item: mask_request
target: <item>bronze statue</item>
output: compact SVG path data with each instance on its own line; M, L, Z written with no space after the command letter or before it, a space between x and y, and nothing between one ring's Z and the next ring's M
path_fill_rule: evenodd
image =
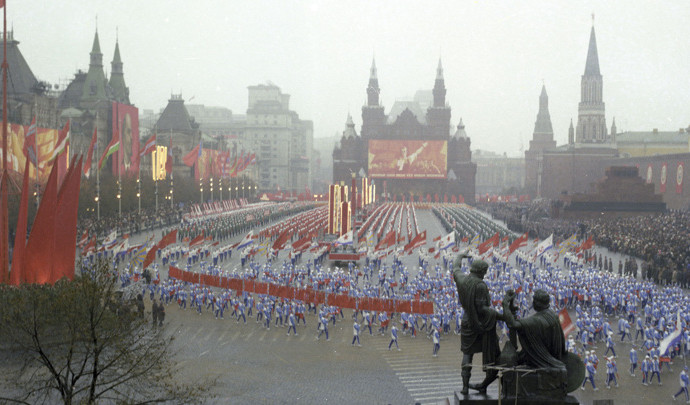
M516 294L511 290L506 292L503 302L505 322L509 329L517 332L522 350L518 354L517 363L536 368L550 368L566 370L563 359L566 354L565 337L557 314L549 309L550 303L550 298L547 292L541 289L534 292L533 299L533 307L536 312L530 316L519 320L514 316L515 308L511 305ZM517 348L516 342L511 338L511 343Z
M558 400L566 400L567 394L579 386L584 378L584 365L578 356L566 351L564 334L557 314L550 309L550 296L545 290L535 290L533 297L533 306L535 313L523 319L516 319L516 309L513 305L514 291L508 290L503 298L504 320L510 331L510 340L505 344L498 363L507 370L512 367L513 371L506 371L503 375L503 398L518 397L522 398ZM522 350L517 351L517 337ZM519 378L520 384L515 384Z
M503 320L503 315L491 308L488 288L483 279L488 269L488 264L481 260L474 260L471 266L469 275L463 275L461 271L461 262L463 258L469 257L466 252L459 256L454 265L453 275L457 288L460 302L464 310L461 326L461 350L463 354L461 375L463 383L462 394L467 395L470 388L486 393L487 387L497 378L498 372L494 369L485 369L486 375L484 381L479 384L469 384L471 372L472 358L475 353L482 352L482 366L495 365L500 353L498 338L496 331L496 320Z

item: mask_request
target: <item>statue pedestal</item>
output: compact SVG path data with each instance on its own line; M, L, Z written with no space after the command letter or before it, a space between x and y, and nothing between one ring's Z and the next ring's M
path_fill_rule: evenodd
M466 395L461 394L459 391L455 391L454 404L457 405L499 405L499 399L497 393L487 393L486 395L473 393ZM575 397L569 395L564 398L560 399L518 398L516 403L515 398L509 399L503 398L501 403L528 405L575 405L580 403Z
M565 369L561 370L557 369L542 369L527 373L523 370L507 370L502 372L502 391L504 399L514 400L515 397L522 398L529 398L533 400L541 399L562 398L567 395L567 373Z

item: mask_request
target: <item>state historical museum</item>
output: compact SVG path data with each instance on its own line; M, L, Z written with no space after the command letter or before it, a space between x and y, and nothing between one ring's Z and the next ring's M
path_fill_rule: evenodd
M366 175L376 183L377 193L386 193L398 201L412 198L416 201L430 197L433 202L437 198L443 201L445 195L449 202L452 196L461 196L467 204L474 204L476 164L471 162L470 138L466 135L461 119L455 131L451 133L451 109L445 102L446 91L441 61L439 60L434 87L432 91L433 99L424 113L420 102L396 102L387 116L379 99L380 91L375 63L372 64L367 92L367 104L362 107L362 119L361 136L356 133L352 119L348 117L346 128L340 141L333 151L333 180L337 183L343 181L348 185L354 172L358 176Z

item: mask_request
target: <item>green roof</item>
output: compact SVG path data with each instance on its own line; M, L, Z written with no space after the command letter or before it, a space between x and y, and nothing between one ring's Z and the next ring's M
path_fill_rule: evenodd
M636 132L627 132L616 134L616 144L635 143L648 143L681 144L687 144L690 138L690 133L683 131L684 132L676 131L640 131Z

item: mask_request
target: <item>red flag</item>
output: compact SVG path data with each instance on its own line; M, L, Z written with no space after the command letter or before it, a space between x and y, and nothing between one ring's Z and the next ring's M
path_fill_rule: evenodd
M570 334L571 332L575 330L575 326L572 322L570 317L565 307L558 313L560 323L563 331L566 336Z
M151 153L156 149L156 134L154 133L146 142L142 148L141 152L140 153L140 157L142 157Z
M167 156L165 166L166 174L171 174L173 169L173 162L172 141L172 134L170 138L170 143L167 152Z
M272 248L275 250L281 250L289 239L291 238L292 234L293 233L288 230L284 230L273 243Z
M49 176L45 191L36 215L30 236L26 247L24 269L28 283L38 283L43 284L50 281L52 262L54 254L54 242L53 244L57 198L57 165L54 164Z
M149 250L143 262L143 264L142 269L146 269L153 261L155 258L156 252L157 252L159 248L155 243Z
M95 127L94 130L89 148L87 152L86 159L84 166L84 174L88 179L89 177L92 164L92 159L94 148L94 146L97 140L97 127Z
M510 244L509 248L509 252L508 255L512 254L513 252L519 248L527 245L528 238L528 234L526 233L525 233Z
M83 248L84 246L88 241L89 240L88 235L88 230L84 230L84 232L81 237L77 244L78 247Z
M586 241L581 244L579 248L576 249L577 253L578 252L590 249L594 246L594 241L591 235Z
M10 285L18 285L25 280L22 273L22 266L24 262L24 254L26 246L26 240L28 216L28 196L29 192L28 188L29 166L29 160L25 159L25 167L19 211L16 230L12 261L12 265L10 277Z
M490 247L494 247L498 246L498 245L500 238L498 231L493 236L482 243L478 246L478 250L480 255L485 253L485 252L489 250Z
M158 243L158 248L162 250L163 249L172 244L176 242L177 238L177 228L164 236Z
M203 230L202 233L198 235L198 236L191 240L190 244L189 242L189 247L191 247L202 244L203 243L205 239Z
M200 153L200 145L197 145L187 154L183 157L183 161L186 166L192 167L197 161L199 157Z
M119 130L115 130L112 137L110 142L106 147L98 163L98 170L102 169L104 165L107 158L115 152L119 150L120 144L120 137Z
M413 250L426 244L426 230L422 231L424 232L419 233L404 247L404 251L409 252Z
M395 230L391 230L376 246L375 249L376 251L387 248L395 244L396 240L396 234Z
M52 269L50 282L53 283L64 277L72 280L74 276L77 229L78 203L80 188L80 181L82 166L82 159L80 158L76 165L72 165L67 173L63 184L58 192L54 230L54 255L52 259Z
M94 235L91 240L89 242L84 248L82 252L82 255L87 255L85 254L91 253L95 251L96 239L96 238Z

